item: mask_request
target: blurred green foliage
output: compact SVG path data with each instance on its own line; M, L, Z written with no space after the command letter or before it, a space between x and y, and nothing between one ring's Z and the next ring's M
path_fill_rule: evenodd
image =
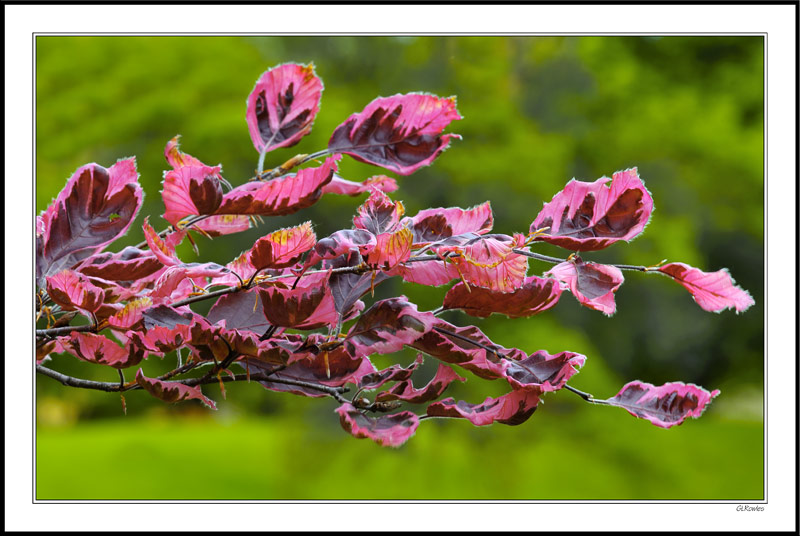
M160 191L166 141L181 133L183 149L208 164L222 163L225 177L236 186L254 174L257 157L244 122L245 100L261 72L282 62L313 62L326 87L313 132L294 148L269 153L267 167L325 147L332 129L375 97L414 91L456 96L463 119L448 129L463 135L432 166L397 180L408 214L439 205L469 207L490 199L497 233L525 232L541 206L573 178L590 181L636 165L657 206L646 232L633 242L583 256L590 260L650 265L666 258L711 271L726 267L757 302L745 315L704 313L683 288L666 278L626 272L627 283L617 293L618 313L610 318L581 307L567 294L552 311L529 319L474 319L455 312L444 316L453 323L478 325L498 343L528 350L577 351L589 358L571 385L605 399L633 378L657 384L679 380L723 390L702 419L665 432L612 408L592 407L566 392L548 396L535 415L522 426L474 428L464 421L425 422L407 445L395 451L354 439L339 428L334 402L270 393L255 385L228 386L228 401L214 385L205 389L220 405L218 414L198 413L192 403L168 407L139 391L127 394L128 416L123 416L117 395L66 388L47 378L37 377L37 498L372 499L757 499L763 497L764 263L763 240L763 41L761 37L351 37L37 37L36 43L36 211L43 210L77 167L93 161L107 167L120 158L135 155L146 197L139 219L113 250L142 241L141 221L146 214L157 229L165 227ZM212 242L200 237L198 258L185 243L178 252L184 260L228 262L266 232L312 219L319 238L349 225L360 199L326 195L312 208ZM425 310L439 306L446 289L429 289L392 280L376 288L376 299L403 292ZM448 394L474 403L504 393L504 385L472 378ZM86 378L115 382L116 373L63 356L52 361L55 369ZM356 181L385 171L343 158L341 176ZM376 366L411 362L413 352L376 358ZM143 364L147 376L167 369L175 357ZM212 466L197 463L197 445L211 456ZM559 249L541 244L536 251L564 256ZM541 273L550 267L532 262L530 273ZM435 365L430 358L423 369L432 375Z

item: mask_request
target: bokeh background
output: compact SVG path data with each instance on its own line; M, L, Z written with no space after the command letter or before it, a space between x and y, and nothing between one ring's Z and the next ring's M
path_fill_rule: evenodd
M294 147L269 153L266 167L325 147L333 128L378 96L417 91L457 97L462 119L447 130L463 135L432 166L397 180L408 214L439 205L469 207L491 199L497 233L525 232L541 207L572 178L590 181L636 165L657 206L642 237L583 257L588 260L650 265L667 258L711 271L726 267L757 303L744 314L703 312L682 287L666 278L630 272L616 296L618 311L611 319L581 306L567 293L553 310L528 319L476 319L454 312L444 318L460 325L476 324L499 344L524 350L579 351L589 359L570 385L604 399L633 378L656 384L680 380L723 391L701 418L664 431L615 408L591 406L567 391L549 394L532 418L520 426L475 427L463 420L425 420L408 444L392 450L352 437L339 428L335 401L268 392L256 384L228 384L226 401L216 385L203 391L218 402L219 412L209 411L195 401L168 406L139 391L127 393L125 415L118 395L64 387L45 376L36 380L36 477L37 499L342 499L755 500L764 498L764 469L763 38L748 36L435 37L431 36L131 37L41 36L36 38L36 211L44 210L77 167L93 161L107 167L121 158L135 155L146 195L144 206L127 236L113 245L113 251L140 242L145 214L158 230L166 226L160 192L166 141L181 133L183 150L211 165L222 163L224 176L236 186L252 176L257 159L245 122L245 100L262 71L283 62L313 62L326 87L313 132ZM308 211L270 220L247 232L210 241L199 236L199 258L185 243L178 252L183 260L228 262L270 231L312 219L319 238L347 226L362 199L327 195ZM377 288L376 299L403 292L424 309L436 308L446 291L390 281ZM86 378L115 382L117 373L63 355L50 362L54 369ZM446 394L475 403L504 392L504 385L472 377ZM383 170L343 158L341 176L359 181ZM376 358L378 367L413 361L413 352ZM175 361L145 361L144 374L158 374ZM532 261L529 273L540 274L551 266ZM536 251L564 256L559 249L541 244ZM436 365L430 357L423 368L431 377Z

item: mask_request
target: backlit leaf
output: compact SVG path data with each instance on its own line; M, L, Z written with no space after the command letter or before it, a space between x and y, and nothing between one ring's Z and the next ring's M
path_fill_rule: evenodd
M390 390L378 393L376 397L376 401L385 401L400 400L411 403L424 403L438 398L453 381L466 381L461 377L450 367L440 363L435 377L424 387L420 389L415 389L410 379L398 383Z
M299 261L302 254L314 247L317 238L312 229L311 222L306 222L298 226L279 230L258 239L250 251L249 256L251 265L257 269L269 268L274 269L289 267Z
M136 381L142 388L153 396L166 402L174 403L185 400L194 399L200 400L203 404L212 409L217 410L215 402L203 395L199 386L195 387L190 387L174 381L162 381L155 379L145 377L141 369L136 372Z
M104 291L91 283L87 277L80 273L69 270L64 270L54 275L46 278L46 286L48 294L53 301L65 310L73 310L77 309L88 314L96 312L104 302Z
M248 98L246 118L252 140L256 149L259 153L281 147L289 147L299 142L301 138L309 133L319 108L323 86L322 81L315 75L313 64L307 65L288 63L270 69L262 74Z
M600 311L609 316L613 315L616 310L614 295L624 281L623 273L617 268L613 266L582 261L578 256L573 259L559 264L546 273L561 282L563 288L567 288L581 304L592 309Z
M726 269L722 269L716 272L707 273L683 263L669 263L657 268L658 271L671 277L677 281L689 291L697 304L706 311L717 312L733 307L737 313L745 311L755 303L749 292L736 285L735 282Z
M430 404L427 409L427 415L442 417L465 418L476 426L490 425L496 422L509 425L518 425L528 420L537 408L540 398L536 393L529 391L516 390L497 398L487 397L483 403L477 404L471 404L464 401L456 401L450 398Z
M416 414L408 411L390 415L382 415L378 417L371 417L364 414L349 403L345 403L337 409L343 429L357 438L368 438L382 446L398 447L405 443L415 432L419 424L419 419Z
M335 175L329 184L324 186L322 190L323 194L329 193L342 195L355 196L372 191L373 189L381 191L385 193L389 193L397 190L398 186L395 180L385 175L376 175L369 178L362 182L353 182Z
M534 240L544 241L575 251L589 251L602 249L619 240L630 241L644 230L653 209L653 199L640 179L636 167L623 171L614 173L612 179L604 177L592 183L573 180L548 203L544 207L531 225L530 232L549 227L545 233L538 236Z
M479 317L487 317L494 313L501 314L514 318L532 316L550 308L557 303L562 291L560 285L552 279L545 279L534 276L530 276L524 280L523 286L509 293L505 293L476 287L469 288L462 282L456 284L446 294L442 305L448 309L460 309L472 316Z
M608 404L624 408L633 416L649 420L653 424L659 427L666 428L682 424L687 417L697 418L701 416L706 407L721 391L717 390L709 392L701 387L691 384L676 382L667 383L657 387L637 380L626 384L617 395L607 400Z
M353 114L343 123L336 128L329 141L328 148L332 152L349 154L357 160L389 169L401 175L407 175L432 162L448 145L451 138L461 138L454 134L441 134L451 121L461 119L455 104L455 98L440 98L433 95L411 93L403 95L399 94L390 97L374 99L362 112Z

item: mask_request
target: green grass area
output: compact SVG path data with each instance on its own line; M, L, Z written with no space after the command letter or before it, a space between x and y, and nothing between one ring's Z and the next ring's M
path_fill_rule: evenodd
M412 441L398 449L381 448L368 440L356 440L342 432L299 427L292 417L231 419L201 414L181 419L126 418L79 423L71 427L40 427L37 436L37 500L338 500L603 500L763 500L763 444L761 423L722 420L707 416L670 430L663 430L606 407L543 405L527 423L517 427L495 426L476 428L464 421L442 420L423 422ZM325 427L336 426L334 414Z

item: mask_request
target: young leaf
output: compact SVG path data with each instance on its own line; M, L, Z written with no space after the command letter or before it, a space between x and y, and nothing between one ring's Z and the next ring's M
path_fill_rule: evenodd
M322 188L330 182L337 168L336 161L340 159L340 154L330 157L319 167L301 169L296 173L265 182L255 181L238 186L223 196L223 201L216 214L277 216L291 214L314 204L322 196Z
M471 404L464 401L456 401L450 398L430 404L427 409L427 414L431 416L443 417L464 418L470 421L475 426L491 425L495 422L510 425L518 425L527 421L537 408L540 398L535 392L522 390L515 390L498 398L487 397L483 403L477 404Z
M221 166L207 166L198 159L179 150L179 136L175 136L167 144L165 148L165 155L167 162L174 168L164 174L162 196L166 210L163 217L175 227L181 219L191 215L209 215L214 213L221 203L223 194L221 184L224 180L221 175Z
M419 424L419 419L416 414L408 411L390 415L385 415L375 418L367 416L349 403L345 403L336 410L339 415L341 424L343 429L357 438L368 438L382 446L398 447L405 443L415 432Z
M538 235L535 240L548 242L573 251L590 251L602 249L619 240L630 241L644 230L653 209L652 197L639 177L636 167L623 171L614 173L612 179L604 177L592 183L573 180L548 203L547 202L530 227L531 232L547 227L546 233Z
M173 327L157 326L153 326L147 329L146 332L138 331L133 331L129 332L131 343L137 347L144 349L151 353L165 354L185 346L190 337L189 324L178 324Z
M530 390L540 393L556 391L564 387L567 381L578 372L578 368L583 366L585 362L585 356L572 352L562 352L553 356L544 351L540 350L524 358L515 356L507 361L507 366L504 371L504 377L514 389Z
M119 161L108 169L93 163L80 167L73 175L54 201L37 221L36 268L37 281L43 288L45 276L52 275L98 252L126 232L141 206L143 193L139 183L134 158Z
M559 264L546 273L561 282L563 288L568 288L581 304L592 309L600 311L609 316L613 315L616 309L614 295L624 280L622 272L614 266L584 262L578 256L573 259Z
M120 330L127 330L134 329L143 319L143 312L149 308L152 304L152 300L146 296L132 301L125 305L123 309L108 318L107 321L110 327Z
M361 229L348 229L335 232L329 236L318 241L308 258L305 264L306 267L313 266L322 260L331 259L344 255L352 253L358 253L361 255L365 255L372 251L377 244L377 240L374 234L368 231Z
M424 387L420 389L415 389L410 379L398 383L390 390L378 393L376 397L376 401L385 401L400 400L412 403L424 403L438 398L453 381L465 381L465 379L456 374L451 367L440 363L435 377Z
M472 316L485 318L494 313L506 315L511 318L517 318L535 315L554 306L558 301L562 291L560 286L553 279L545 279L534 276L528 276L520 288L509 293L505 293L476 287L469 288L462 282L456 284L446 294L442 305L448 309L460 309Z
M730 308L734 308L737 314L746 310L755 303L749 292L736 285L735 282L726 269L722 269L716 272L708 273L683 263L669 263L657 268L658 271L672 277L688 290L698 305L706 311L717 312Z
M164 401L172 403L190 399L195 399L199 400L205 405L211 409L217 410L215 402L203 395L199 386L195 387L190 387L177 382L162 381L145 377L141 369L139 369L136 374L135 378L140 387L155 397Z
M633 416L646 419L658 427L667 428L682 424L687 417L697 418L701 415L710 401L720 393L718 389L710 392L696 385L679 382L668 383L657 387L651 384L638 381L634 381L626 384L617 395L605 401L608 404L624 408Z
M375 353L386 354L398 351L406 344L412 343L429 331L436 318L430 313L418 311L416 305L407 301L405 295L376 302L372 307L360 316L359 320L351 328L345 340L345 345L351 354L358 356L363 356Z
M409 175L421 167L428 165L447 147L451 138L461 138L455 134L440 134L451 121L461 119L455 104L455 98L440 98L433 95L410 93L404 95L398 94L391 97L374 99L362 112L352 115L343 123L336 128L330 139L328 147L332 153L346 153L360 161L389 169L401 175Z
M315 246L316 238L309 221L295 227L278 230L257 240L249 253L250 264L257 269L262 269L266 268L273 269L285 268L293 265L298 262L303 253Z
M297 143L311 131L312 125L318 111L323 87L322 81L315 75L313 64L305 65L288 63L277 66L263 73L248 98L246 118L253 143L259 153L282 147L289 147Z

